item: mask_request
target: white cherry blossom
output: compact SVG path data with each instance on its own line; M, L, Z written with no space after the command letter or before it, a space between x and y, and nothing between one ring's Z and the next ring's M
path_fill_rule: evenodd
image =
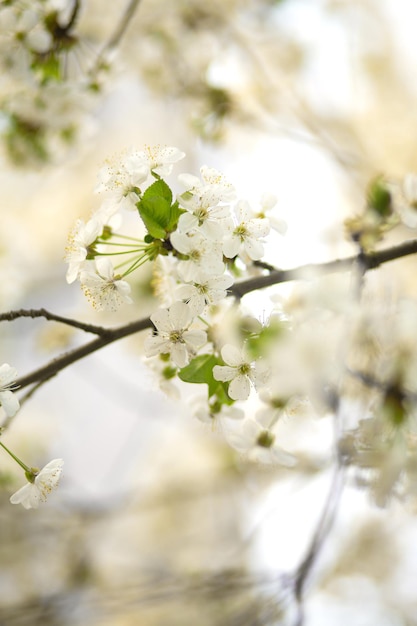
M173 362L179 367L184 367L196 352L207 340L207 336L205 331L198 329L189 329L194 317L191 308L186 304L182 302L176 302L168 309L159 309L151 315L151 320L156 328L156 334L153 334L145 340L145 352L146 356L154 356L158 354L170 354Z
M261 219L255 218L250 219L250 206L244 201L240 201L236 207L237 224L229 227L229 232L225 237L223 243L223 251L226 257L233 258L243 252L247 254L251 260L258 260L263 256L264 252L262 238L268 235L270 228L268 220L264 218Z
M132 153L128 160L128 168L136 168L147 167L149 173L153 172L160 176L168 176L171 172L174 164L185 157L185 153L179 150L178 148L170 146L146 146L144 150Z
M69 265L66 276L67 283L73 283L78 277L80 273L82 265L86 259L88 255L90 247L101 234L103 229L102 221L96 217L91 219L86 224L82 219L77 220L74 228L69 237L67 246L65 259Z
M38 508L40 502L45 502L48 496L58 485L64 463L62 459L56 459L51 461L39 471L33 471L33 476L28 476L29 482L21 488L10 497L11 504L21 504L25 509Z
M210 276L202 272L199 280L189 284L182 284L177 288L176 293L178 298L188 303L194 315L200 314L206 307L217 303L227 296L227 290L233 283L233 279L230 275Z
M95 263L95 269L91 270L85 269L81 271L80 276L81 286L86 296L96 310L116 310L124 303L131 303L130 292L130 285L120 277L114 274L114 269L110 260L106 258L98 258Z
M7 416L8 417L12 417L16 414L20 407L19 401L12 391L17 377L17 370L6 363L0 366L0 403Z
M287 224L284 220L277 217L271 214L272 208L273 210L277 203L276 195L265 193L261 196L260 205L260 209L257 211L253 211L253 217L259 219L263 219L267 218L271 228L280 234L284 235L287 231Z
M177 251L189 258L179 261L178 266L178 273L180 278L186 282L188 282L200 280L201 274L218 276L224 273L224 266L221 248L222 245L209 240L199 233L189 234L187 235L176 231L171 234L170 240L173 246Z
M272 430L264 426L251 417L247 417L239 423L233 423L230 419L227 424L223 431L227 442L240 453L247 454L252 460L264 463L282 465L286 467L293 467L297 462L296 456L286 451L278 445L276 436Z
M228 395L234 400L245 400L250 396L251 384L255 386L265 380L266 373L259 361L253 364L243 352L231 344L226 344L221 351L222 358L226 364L225 366L216 365L213 369L213 375L215 379L224 382L229 382Z
M193 175L185 174L179 176L180 181L188 190L178 196L178 201L181 206L186 208L188 212L181 215L178 225L178 232L187 233L195 229L199 229L208 238L218 242L223 237L223 229L222 220L230 216L230 209L228 203L235 198L235 192L233 186L225 180L224 176L214 169L203 167L201 169L202 181Z

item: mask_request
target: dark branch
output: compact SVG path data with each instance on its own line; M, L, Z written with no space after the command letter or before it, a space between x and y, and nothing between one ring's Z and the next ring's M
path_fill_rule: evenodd
M33 383L40 382L53 376L71 364L120 339L141 331L152 326L152 323L149 318L145 318L114 329L107 329L106 333L87 344L68 352L53 360L46 365L21 378L16 381L16 386L21 389Z
M306 279L317 277L328 274L342 272L349 270L355 265L360 264L370 270L374 269L387 262L417 253L417 240L410 240L388 249L366 254L362 252L358 255L354 255L346 258L319 264L309 264L286 270L274 270L267 274L236 283L229 290L230 294L240 298L244 295L255 290L281 283L288 282L295 280Z
M113 342L151 327L152 323L149 318L144 318L114 329L106 329L55 316L42 309L32 315L23 315L30 317L42 316L52 320L62 322L99 335L96 339L53 360L46 365L19 379L16 383L20 388L51 378L60 371L75 362ZM346 271L359 261L359 255L350 257L321 264L310 264L287 270L273 270L270 274L251 278L236 284L230 288L229 295L239 298L248 293L258 289L293 280L306 279L331 273ZM411 240L389 249L366 255L365 259L369 269L374 269L386 262L404 257L417 252L417 240ZM16 319L21 316L21 311L3 314L0 319ZM360 262L364 262L362 253Z
M0 315L0 321L13 321L17 319L25 317L34 318L42 317L50 321L54 321L98 335L103 336L108 334L109 330L103 327L89 324L54 314L42 308L40 309L22 309L1 314Z

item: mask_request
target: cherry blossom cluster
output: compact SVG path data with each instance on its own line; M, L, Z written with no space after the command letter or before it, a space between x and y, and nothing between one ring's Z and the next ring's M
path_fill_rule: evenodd
M8 155L14 162L28 164L48 160L52 154L56 157L75 137L83 115L91 106L92 97L99 86L85 72L81 73L75 59L74 51L78 43L78 37L74 32L80 4L77 0L18 0L0 2L0 63L4 88L1 100L1 132Z
M272 197L264 195L256 211L238 195L224 175L208 166L201 167L199 176L181 173L176 181L180 191L175 195L166 180L185 155L177 147L156 147L131 151L100 169L97 191L104 201L87 222L79 220L70 236L67 251L67 282L79 281L85 294L95 308L115 310L124 303L132 303L129 276L147 261L153 266L152 286L162 305L149 316L154 329L144 342L145 355L159 377L161 388L174 395L197 388L198 394L190 400L196 418L219 429L231 447L257 461L293 467L300 457L297 445L286 445L284 433L299 424L336 412L342 421L340 440L342 458L354 465L371 464L375 476L371 481L379 501L405 478L412 484L414 461L414 379L407 379L415 370L415 351L410 349L415 337L414 307L404 309L400 325L384 331L390 318L380 306L377 311L352 295L352 282L322 278L294 288L292 299L277 299L271 314L261 322L246 312L236 299L228 297L236 282L269 270L263 260L265 240L272 228L284 233L284 224L266 215L275 203ZM386 232L402 224L412 228L417 204L417 177L410 174L400 184L378 178L370 184L363 214L346 221L347 232L363 253L370 251ZM368 346L387 343L387 336L396 338L386 349L390 357L385 363L382 351L372 363ZM123 216L130 217L128 234L123 231ZM354 406L349 420L345 419L346 407Z
M178 175L179 192L175 197L165 178L171 175L173 168L186 155L177 148L155 146L129 152L115 162L109 162L101 169L96 190L104 200L87 222L78 220L69 238L66 255L68 284L79 280L83 291L94 308L115 310L122 304L132 302L128 276L147 261L154 266L153 284L164 305L150 315L154 330L145 340L145 353L160 377L162 388L174 387L174 380L208 386L204 403L194 411L202 421L216 421L224 431L234 422L239 421L244 437L229 437L234 447L267 450L270 458L293 465L293 457L283 452L279 455L273 430L276 421L257 421L232 404L248 400L253 390L260 390L267 384L269 371L268 360L261 346L276 332L273 326L252 320L252 328L240 334L235 321L227 327L226 319L231 306L237 319L239 307L226 297L235 280L260 271L256 264L264 255L264 242L272 227L282 233L286 228L281 220L270 221L266 214L276 203L272 196L263 196L256 211L245 201L237 199L235 189L221 172L206 166L201 167L199 176L187 173ZM135 238L130 224L129 235L123 232L122 217L137 215L137 231L143 235Z

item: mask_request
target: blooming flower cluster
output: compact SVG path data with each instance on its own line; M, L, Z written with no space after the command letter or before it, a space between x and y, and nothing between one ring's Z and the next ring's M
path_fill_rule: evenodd
M74 51L79 42L74 30L80 3L69 0L19 0L19 2L0 2L0 63L5 88L1 103L2 132L9 155L14 162L23 163L46 161L59 148L63 148L76 136L77 127L93 96L90 78L80 72ZM69 68L76 63L76 71L69 73Z
M277 201L271 196L263 196L259 208L253 210L246 201L238 200L233 186L221 172L206 166L201 167L199 176L187 173L178 175L178 182L182 189L175 197L166 179L185 154L177 148L156 146L130 151L116 161L106 163L100 171L96 192L102 195L103 203L86 223L79 220L69 238L66 255L68 284L79 280L84 293L95 308L114 310L124 303L132 302L128 280L129 275L147 261L154 264L153 286L165 304L149 316L155 329L145 340L145 353L161 380L161 386L174 392L172 382L175 377L186 383L207 384L207 408L197 411L220 423L227 419L234 403L247 401L253 391L266 386L268 378L268 362L257 342L266 329L258 321L255 331L241 338L233 330L226 339L218 329L218 320L225 306L229 290L247 268L256 273L263 271L255 264L264 256L264 241L271 228L267 214ZM145 231L141 238L133 238L132 229L124 235L122 227L125 211L138 215L138 231ZM262 449L273 448L274 436L271 430L271 436L262 438ZM232 410L234 423L241 422L244 410ZM247 448L259 445L259 437L249 437ZM284 233L283 223L276 220L273 227ZM282 451L273 458L289 460Z

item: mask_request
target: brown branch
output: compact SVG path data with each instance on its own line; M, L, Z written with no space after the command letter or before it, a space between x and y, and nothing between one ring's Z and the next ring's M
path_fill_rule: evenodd
M16 381L16 386L21 389L33 383L36 383L52 377L65 368L73 363L114 342L120 339L136 333L153 326L149 318L144 318L113 329L107 329L105 334L84 345L64 354L57 358L51 361L46 365L32 372Z
M17 319L25 317L34 318L42 317L50 321L54 321L95 334L102 336L108 334L109 330L101 326L93 325L57 315L50 312L43 308L39 309L21 309L0 314L0 321L13 321Z
M333 273L344 272L359 264L366 267L369 270L374 269L387 262L417 253L417 240L410 240L393 247L383 250L366 254L362 253L346 258L318 264L308 264L287 270L273 270L268 274L245 280L237 283L229 289L230 294L239 298L252 291L277 284L296 280L313 278Z
M252 291L279 283L325 275L330 273L346 271L353 267L356 262L366 262L369 269L373 269L386 262L400 258L417 252L417 240L411 240L397 246L381 251L366 255L354 256L321 264L310 264L287 270L274 270L270 274L249 279L236 284L230 288L229 295L239 298ZM20 388L49 379L71 364L120 339L152 327L152 323L149 318L144 318L113 329L106 329L74 322L80 328L99 335L96 339L57 358L40 368L17 380L16 383ZM66 323L74 321L49 314L50 319ZM14 311L3 315L0 319L13 319Z

